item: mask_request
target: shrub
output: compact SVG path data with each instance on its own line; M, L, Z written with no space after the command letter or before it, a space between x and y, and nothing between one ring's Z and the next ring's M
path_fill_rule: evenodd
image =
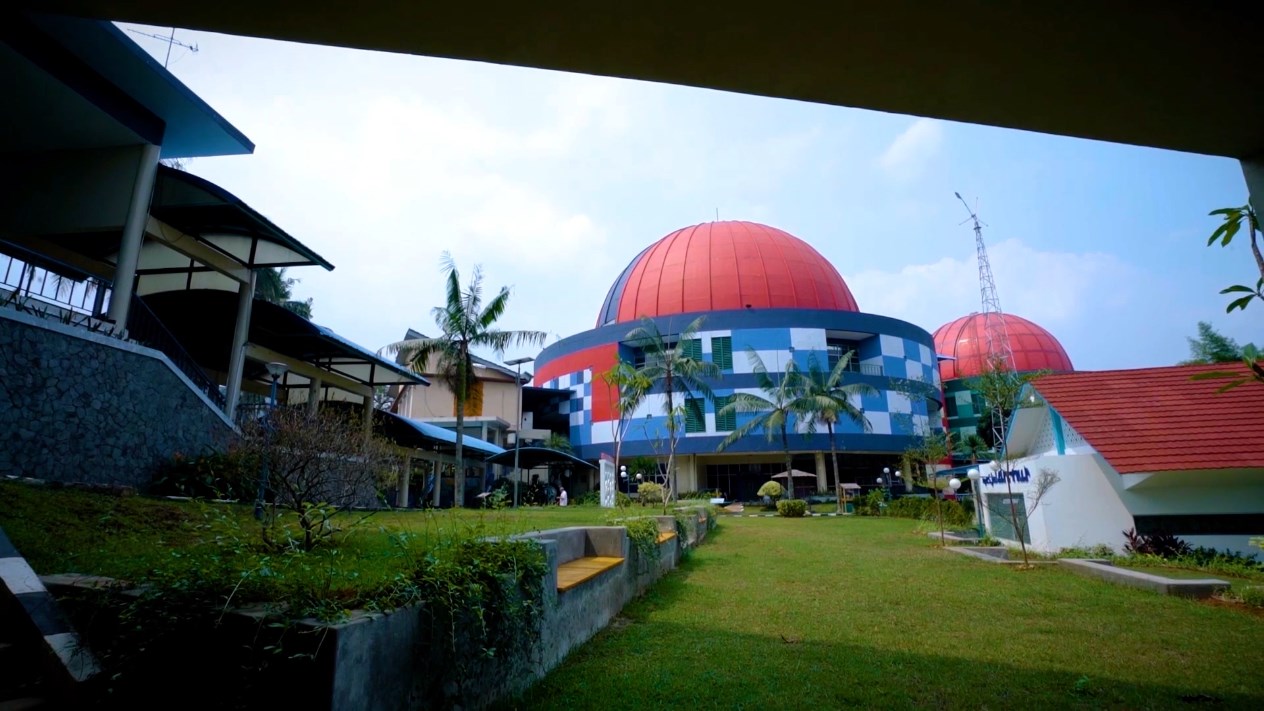
M722 498L723 494L719 491L699 490L701 491L695 491L681 492L677 498L680 500L699 500L708 501L712 498Z
M600 506L600 491L590 491L576 498L572 505L579 506ZM625 508L631 505L631 500L629 496L621 491L615 491L615 505L619 508Z
M881 515L885 498L883 491L875 489L869 492L858 500L856 504L856 511L859 515L866 516L877 516Z
M259 470L259 459L234 446L223 452L210 452L191 458L177 452L169 461L160 464L150 485L149 492L156 495L186 496L196 498L250 500L254 498Z
M1231 592L1232 597L1238 601L1248 606L1264 608L1264 586L1246 586Z
M807 506L805 501L796 499L784 499L777 502L777 511L779 515L783 517L794 518L803 517L806 512Z
M663 499L664 490L662 485L652 482L644 482L638 485L638 496L642 505L649 503L661 503Z
M770 480L764 483L757 492L757 495L761 497L768 497L774 500L780 498L783 494L783 487L778 482Z
M1110 546L1103 544L1098 544L1091 547L1069 547L1060 549L1054 556L1058 558L1077 558L1100 559L1111 559L1115 557L1116 553Z
M1145 535L1137 534L1134 529L1128 529L1124 534L1126 541L1124 548L1129 554L1138 555L1154 555L1166 559L1170 559L1190 555L1194 552L1190 545L1184 541L1170 534L1157 534Z
M264 542L274 549L298 547L308 551L324 542L330 542L339 530L334 517L339 511L356 506L367 506L380 501L379 488L395 475L388 471L396 459L391 447L378 437L366 437L360 419L335 410L323 410L311 416L302 408L282 408L270 412L265 420L249 422L242 430L241 447L244 456L256 458L268 464L267 499L273 504L268 520L262 529ZM275 508L287 510L295 517L276 513Z

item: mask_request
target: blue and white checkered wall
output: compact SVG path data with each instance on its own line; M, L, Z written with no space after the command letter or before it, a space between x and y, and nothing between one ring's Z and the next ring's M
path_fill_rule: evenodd
M806 370L813 356L821 367L828 367L827 331L820 329L791 328L720 330L699 332L704 360L713 361L713 337L731 338L733 368L723 375L748 375L755 371L748 352L754 349L770 372L780 372L792 358L800 368ZM897 336L880 335L859 341L857 355L866 373L901 380L916 380L939 390L939 373L932 350L928 345ZM854 404L863 409L873 435L909 435L941 429L940 418L929 416L925 400L914 400L894 389L880 388L878 394L858 398ZM606 421L593 422L592 403L593 372L585 369L543 383L547 387L572 390L573 397L563 406L570 419L572 443L580 445L613 443L615 422ZM654 394L647 397L630 419L623 441L653 440L666 435L665 395ZM705 431L684 435L688 437L717 437L728 433L716 430L716 410L713 402L704 404ZM718 397L739 392L762 393L756 386L725 387L723 376L713 390ZM861 434L860 426L847 420L837 427L839 434ZM755 415L740 413L737 417L738 426Z

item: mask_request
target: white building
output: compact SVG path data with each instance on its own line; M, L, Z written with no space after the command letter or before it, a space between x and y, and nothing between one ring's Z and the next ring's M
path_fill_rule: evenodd
M1195 546L1259 554L1261 549L1250 546L1249 538L1264 536L1264 384L1254 380L1225 392L1217 392L1228 380L1192 380L1190 376L1211 371L1231 371L1247 376L1246 368L1238 364L1053 374L1035 380L1024 393L1024 407L1015 412L1007 438L1008 472L1017 516L1011 516L1006 478L997 462L979 466L986 524L994 537L1017 545L1016 528L1026 528L1026 541L1036 550L1049 553L1068 547L1105 544L1122 551L1127 529L1141 534L1170 533ZM1061 479L1035 504L1037 483L1045 470Z

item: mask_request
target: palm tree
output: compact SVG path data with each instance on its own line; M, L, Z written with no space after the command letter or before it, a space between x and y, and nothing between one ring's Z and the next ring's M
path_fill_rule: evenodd
M713 399L713 394L705 379L719 377L721 371L715 364L700 358L700 348L696 357L687 346L693 340L705 317L696 318L674 338L662 334L654 320L642 316L641 324L627 335L627 340L642 352L645 361L636 369L643 380L656 386L661 383L661 389L665 396L665 412L667 419L669 449L667 467L671 482L671 497L678 491L676 485L675 456L678 440L678 413L675 406L675 395L680 392L687 400L691 394L699 394L708 399Z
M803 408L801 412L807 422L807 433L814 433L817 422L823 423L828 431L836 489L836 495L839 513L843 513L843 501L837 455L835 425L845 417L859 426L863 432L870 432L872 428L862 409L855 406L852 401L864 395L878 395L878 389L864 383L844 384L844 374L849 368L854 352L849 351L841 357L833 369L827 374L821 367L815 355L809 356L808 371L801 381L802 393L800 399Z
M257 271L257 279L255 289L255 297L267 302L279 305L292 312L306 319L311 320L313 299L301 300L292 299L292 288L299 280L285 276L286 269L266 268Z
M758 413L755 417L739 426L724 439L716 449L722 451L757 429L762 429L770 443L779 433L785 456L785 469L788 479L789 498L794 499L793 467L788 435L793 415L805 410L801 380L802 376L793 360L789 362L784 373L775 378L769 373L760 356L753 348L747 354L758 386L767 396L762 396L749 393L735 393L729 403L717 413L717 418L739 412Z
M982 456L991 450L985 439L976 433L965 436L961 441L960 446L962 453L968 455L972 464L977 464Z
M612 438L615 446L614 459L614 470L619 471L621 455L621 446L633 413L639 407L652 384L635 366L620 358L612 368L599 376L616 397L612 397L615 413L618 418L612 425Z
M505 311L510 292L505 286L485 305L482 298L483 278L481 266L475 266L468 285L464 289L456 265L448 253L444 252L441 260L442 270L446 276L446 303L432 309L432 315L441 332L440 336L414 338L390 344L382 350L390 355L403 354L409 366L417 373L434 372L453 390L456 403L455 477L454 506L462 506L464 497L463 429L466 403L475 385L472 349L489 348L500 355L508 346L540 346L548 334L540 331L507 331L496 329L495 325ZM433 358L436 368L432 371L427 369Z

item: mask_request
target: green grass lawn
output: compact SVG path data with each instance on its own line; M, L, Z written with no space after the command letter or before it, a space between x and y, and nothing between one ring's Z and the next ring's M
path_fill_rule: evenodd
M38 573L86 573L136 581L158 567L171 565L176 558L193 559L201 555L230 560L243 571L265 567L286 590L291 585L316 589L328 599L352 602L361 591L369 590L412 568L418 556L438 544L457 537L502 535L574 525L604 525L611 512L595 507L553 507L495 511L408 511L365 513L350 512L339 517L340 523L361 522L338 536L339 546L296 555L275 556L262 549L251 506L172 501L135 496L126 498L0 482L0 525ZM624 515L647 515L657 510L632 506Z
M1022 571L940 551L924 536L912 535L913 521L853 517L790 520L722 517L720 528L682 567L624 610L621 619L582 648L511 707L551 709L714 708L1056 708L1060 707L1165 708L1217 702L1219 708L1264 708L1264 679L1258 672L1264 656L1264 618L1238 610L1117 586L1048 566Z

